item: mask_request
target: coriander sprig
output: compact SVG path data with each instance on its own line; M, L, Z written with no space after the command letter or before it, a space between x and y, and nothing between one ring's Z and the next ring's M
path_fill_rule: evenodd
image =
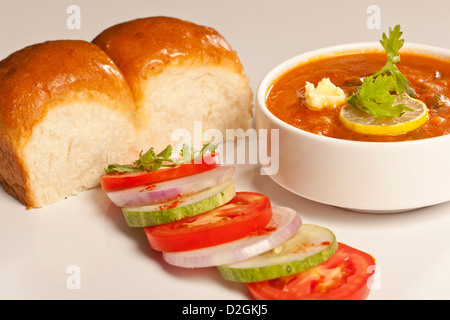
M146 171L157 171L164 167L173 167L185 163L191 162L202 157L207 153L216 151L218 144L208 143L209 144L204 144L202 150L196 150L185 143L179 155L184 159L181 161L171 159L173 151L172 145L168 145L164 150L157 154L155 152L153 147L146 152L141 151L138 159L131 164L124 165L116 164L109 164L105 171L106 174L117 173L134 173Z
M391 116L400 117L406 109L410 111L412 109L403 104L394 104L397 96L401 96L405 93L414 98L415 92L410 86L409 80L401 73L396 64L400 62L399 50L403 47L404 41L401 37L400 24L393 28L389 28L389 38L384 32L380 41L385 50L387 57L387 61L383 68L374 74L365 78L361 86L356 89L354 94L346 99L348 103L356 108L368 113L372 114L377 118L387 117Z

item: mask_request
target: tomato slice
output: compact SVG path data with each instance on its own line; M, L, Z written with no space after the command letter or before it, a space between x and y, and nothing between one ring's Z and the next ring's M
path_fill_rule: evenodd
M328 260L320 265L299 273L275 279L251 283L246 283L249 291L253 298L259 300L361 300L366 299L370 291L366 281L374 274L368 271L369 267L375 265L375 261L373 257L368 254L341 243L339 243L338 249L334 255Z
M192 175L213 169L220 165L219 156L215 153L204 156L201 162L197 160L174 167L163 168L157 171L147 171L136 173L113 173L105 174L100 177L101 185L104 191L116 189L133 187L148 184L154 183L177 178Z
M185 251L208 247L229 242L243 238L251 233L256 232L262 229L268 224L272 217L272 211L270 201L268 197L262 194L250 192L238 192L234 198L226 204L210 211L191 217L187 217L177 221L161 225L144 228L149 242L153 249L165 252Z

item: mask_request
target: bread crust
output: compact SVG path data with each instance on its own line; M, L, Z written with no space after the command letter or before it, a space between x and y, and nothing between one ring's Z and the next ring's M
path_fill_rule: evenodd
M45 116L49 102L65 98L68 93L82 91L87 89L104 93L122 102L125 107L134 104L129 100L130 92L121 72L109 57L95 46L88 42L80 40L56 40L33 45L25 48L12 54L0 62L0 111L2 115L0 119L0 133L5 134L14 139L28 139L35 124L41 121ZM122 110L127 114L130 110Z
M236 52L231 47L221 34L212 28L176 18L161 16L156 16L128 21L113 26L100 33L92 42L97 45L108 54L123 72L132 90L136 101L140 100L142 96L141 80L164 69L169 64L220 64L233 71L244 75L244 70Z
M33 128L44 119L50 108L57 107L59 101L67 101L82 92L101 93L120 103L112 104L131 121L135 106L130 89L122 73L112 60L101 50L96 46L86 41L78 40L55 40L29 46L12 54L0 62L0 164L0 181L4 186L5 190L17 198L28 207L35 207L36 201L32 196L28 179L28 174L23 162L23 149L33 132Z

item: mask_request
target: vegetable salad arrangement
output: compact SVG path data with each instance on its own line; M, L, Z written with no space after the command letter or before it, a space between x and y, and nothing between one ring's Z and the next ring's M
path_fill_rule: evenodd
M321 226L303 223L298 213L289 208L272 206L269 198L263 194L252 192L236 192L233 179L234 167L222 165L215 145L208 144L197 151L185 145L178 159L172 157L173 149L169 146L157 155L153 148L139 155L139 159L130 165L109 165L101 179L102 188L113 203L122 209L126 223L131 227L140 227L144 229L150 245L154 250L161 251L165 262L179 267L190 268L217 267L223 278L230 281L246 284L253 299L271 300L290 299L365 299L370 291L367 282L371 274L367 270L376 263L370 255L338 242L333 232Z

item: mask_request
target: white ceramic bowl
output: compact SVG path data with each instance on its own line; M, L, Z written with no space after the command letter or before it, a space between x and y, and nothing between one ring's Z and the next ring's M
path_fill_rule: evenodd
M305 53L288 60L271 70L263 79L258 87L256 99L256 131L268 130L270 142L271 130L279 130L279 170L270 176L274 181L286 189L303 197L322 203L358 211L382 213L405 211L450 201L450 135L416 141L394 142L366 142L343 140L321 136L293 127L274 116L267 108L265 103L266 95L273 81L288 70L313 58L351 52L384 51L379 43L357 43L326 48ZM405 44L401 52L412 51L427 55L450 59L450 50L418 44Z

